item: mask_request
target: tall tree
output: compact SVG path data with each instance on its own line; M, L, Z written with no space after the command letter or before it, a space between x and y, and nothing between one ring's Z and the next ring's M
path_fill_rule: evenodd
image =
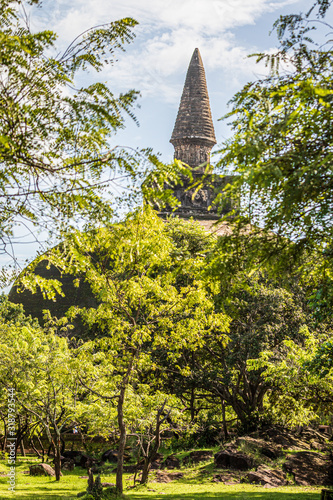
M72 309L72 316L79 315L88 326L97 325L103 334L96 347L98 361L98 354L107 359L105 368L109 375L106 380L109 385L109 398L116 400L119 435L119 447L116 485L119 492L123 491L123 460L126 440L128 411L127 394L132 392L137 393L138 375L146 370L154 370L153 351L164 350L169 363L176 363L183 349L195 350L213 330L223 342L229 319L224 313L216 313L212 296L205 288L205 283L197 277L185 283L177 279L182 275L184 267L178 256L165 224L152 210L147 207L128 217L125 222L87 233L78 232L68 236L67 240L49 255L50 261L68 272L76 275L78 280L84 280L88 282L99 303L98 308ZM101 394L106 392L93 387L99 380L82 377L86 386Z
M75 402L80 387L71 362L71 354L67 338L56 335L54 326L46 326L44 330L32 322L25 321L25 323L0 320L0 351L1 355L0 370L0 386L2 390L14 389L17 415L21 413L30 416L30 425L39 426L43 431L54 453L55 472L56 480L60 480L61 470L61 433L64 427L71 425L75 417Z
M332 132L332 81L333 53L331 39L322 40L322 26L330 30L323 19L331 4L330 0L318 0L306 14L282 16L277 20L274 26L280 41L280 49L274 54L257 54L259 60L265 59L271 70L270 77L246 85L232 100L232 110L227 116L232 119L234 135L221 149L220 166L233 165L237 174L231 189L242 193L242 210L235 222L240 234L249 242L248 251L256 262L267 260L272 256L278 256L283 265L288 267L292 260L316 251L317 264L322 270L328 266L330 273L332 264L331 251L333 240L332 213L333 209L332 186L333 139ZM249 229L248 223L252 223L252 233Z
M40 6L40 0L1 0L0 5L0 129L0 252L11 253L12 233L18 225L25 225L29 232L36 228L54 231L83 218L87 221L99 218L110 219L112 211L110 205L101 203L103 193L110 199L113 182L126 180L126 185L136 179L142 155L110 147L110 137L120 128L124 127L124 120L127 115L134 119L133 107L139 92L131 90L116 96L106 84L100 82L92 83L85 87L79 85L79 75L90 70L100 71L105 64L114 64L117 52L134 38L133 29L137 23L131 17L89 29L75 39L62 54L56 55L56 34L49 30L33 33L26 22L25 7L33 4Z
M288 426L303 425L316 421L331 423L333 399L333 390L332 365L330 355L326 348L332 343L324 341L331 337L331 332L312 332L305 326L302 332L305 342L301 345L289 339L285 340L276 351L264 350L258 359L248 361L248 370L261 370L263 379L275 390L269 391L266 403L266 410L273 422Z

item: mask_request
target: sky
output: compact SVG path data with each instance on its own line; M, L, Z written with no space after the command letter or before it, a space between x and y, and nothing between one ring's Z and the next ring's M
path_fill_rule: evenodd
M313 4L313 0L117 0L44 0L41 8L28 11L32 31L51 29L58 34L57 46L62 52L73 39L89 28L125 17L134 17L139 23L135 30L136 37L124 52L118 51L117 62L112 66L108 66L100 73L91 73L86 76L85 84L97 81L106 82L115 95L133 88L142 92L134 111L140 125L136 125L129 117L126 121L126 128L113 137L111 147L117 145L138 148L152 147L155 153L160 153L162 161L171 162L173 158L173 146L169 143L176 117L188 66L194 49L198 47L201 53L205 69L213 119L218 144L214 149L218 151L218 145L231 135L227 122L218 120L228 112L228 102L247 82L255 80L265 75L267 71L263 64L257 65L254 58L248 58L249 54L263 51L272 52L277 48L277 38L269 33L275 20L282 14L305 12ZM20 261L33 257L38 245L22 241L15 253Z
M107 82L114 94L133 88L142 92L135 113L139 123L139 127L129 118L126 122L126 129L115 136L113 145L136 147L152 147L155 152L161 154L162 161L171 162L173 157L173 147L169 142L176 117L187 69L194 49L198 46L203 59L217 140L219 144L231 134L226 122L217 121L228 111L227 103L243 85L264 75L267 71L263 64L257 65L254 58L247 58L249 54L262 51L273 51L277 45L276 36L268 36L273 23L281 14L304 12L314 1L279 0L83 0L44 0L42 8L30 13L31 29L51 29L58 33L58 46L63 49L78 35L89 27L126 17L132 17L140 23L135 29L136 36L133 42L127 46L125 53L118 52L118 62L97 74L91 73L87 78Z

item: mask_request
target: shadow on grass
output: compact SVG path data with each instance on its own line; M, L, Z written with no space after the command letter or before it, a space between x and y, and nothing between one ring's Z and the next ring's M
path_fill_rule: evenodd
M266 491L235 491L188 493L170 493L168 494L156 492L157 493L140 491L125 494L126 500L319 500L320 496L319 492L308 492L300 491L298 492L292 491L277 492L270 489ZM58 491L55 495L55 492L47 491L47 488L40 487L37 492L15 491L15 498L18 500L74 500L76 498L76 493L71 493L64 491ZM4 497L0 496L1 499L9 498L8 496Z
M35 493L21 492L16 490L14 494L15 499L20 500L73 500L77 498L76 494L60 493L55 494L54 492L42 491ZM9 496L4 497L0 496L1 500L9 499Z
M132 494L127 498L130 500L144 500L145 498L148 500L209 500L213 499L218 500L254 500L258 499L263 500L319 500L320 496L318 493L312 492L276 492L269 490L264 492L260 491L256 492L255 491L247 492L246 491L240 492L218 492L184 493L163 494L159 493L146 495L142 494L144 493Z

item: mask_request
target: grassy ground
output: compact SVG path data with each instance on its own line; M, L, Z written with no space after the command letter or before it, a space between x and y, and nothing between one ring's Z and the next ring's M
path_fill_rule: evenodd
M209 500L213 499L236 500L320 500L320 488L308 488L291 486L278 488L267 488L246 484L227 485L211 482L211 478L203 479L198 468L193 468L186 478L166 484L150 482L148 486L132 488L132 475L125 474L126 494L130 500ZM88 480L80 477L88 475L85 469L76 468L74 472L65 472L59 483L52 478L44 477L31 477L25 473L34 459L18 460L17 466L16 485L15 493L8 491L8 476L0 475L0 500L10 498L22 500L52 500L56 499L69 500L74 500L78 492L86 490ZM102 482L115 483L115 475L102 476ZM0 464L0 474L6 473L8 469L3 460Z

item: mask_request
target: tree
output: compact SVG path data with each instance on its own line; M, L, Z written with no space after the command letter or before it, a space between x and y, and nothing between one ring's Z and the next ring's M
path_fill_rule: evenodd
M56 335L53 326L46 326L44 330L35 324L27 323L23 325L13 321L6 321L1 323L0 350L1 355L0 372L0 388L6 390L13 388L15 392L16 407L17 415L21 413L30 417L30 426L42 428L54 453L54 457L56 480L60 480L61 460L61 433L63 428L72 424L75 418L75 402L80 387L71 362L71 354L67 338ZM64 329L68 329L62 319L61 323Z
M266 416L264 412L264 400L270 389L269 383L262 375L262 370L248 370L247 364L249 359L258 358L261 352L268 349L275 351L288 338L301 343L304 337L300 331L307 319L300 297L270 281L259 273L250 278L246 276L236 281L231 285L215 275L215 281L219 282L220 292L215 294L215 311L223 311L231 319L228 334L228 342L223 342L212 334L202 346L194 352L184 352L178 366L189 365L188 373L178 375L174 384L177 388L176 393L179 397L189 399L189 408L193 406L194 393L200 404L197 408L208 408L211 400L215 401L215 408L220 408L224 436L228 434L225 415L226 409L231 407L244 431L256 429Z
M220 166L233 165L237 175L230 189L242 193L243 208L235 223L235 238L240 234L249 241L248 251L258 263L277 256L282 268L291 265L294 259L299 266L300 255L307 259L302 261L307 273L311 272L311 266L319 268L320 272L331 274L332 263L331 254L333 232L332 217L333 206L332 191L332 161L333 157L332 114L332 77L333 55L331 40L321 45L320 32L315 42L309 37L316 35L316 27L325 25L323 18L331 4L331 0L318 0L307 14L281 16L274 26L281 44L279 51L272 55L258 54L258 60L265 59L272 71L269 77L247 85L232 98L232 111L226 116L232 118L233 136L221 149ZM252 231L248 231L248 223L252 224ZM260 236L254 244L253 236ZM315 257L310 256L315 251Z
M55 51L56 34L50 31L32 33L25 21L25 5L30 4L40 5L40 0L1 0L0 33L1 44L0 67L0 164L1 168L0 191L0 251L10 253L13 232L18 225L25 225L30 232L37 228L53 232L82 220L110 219L112 212L110 200L113 195L110 191L114 181L133 184L140 173L139 165L143 155L117 148L111 149L109 139L123 125L125 115L135 119L132 109L138 95L137 91L131 90L116 97L104 83L99 82L78 88L78 75L91 69L100 71L105 64L113 64L117 50L123 50L124 45L133 39L133 29L137 23L131 17L89 29L75 39L61 55L52 55ZM104 193L109 202L104 204L101 197Z
M266 350L261 353L258 359L249 360L249 370L261 370L263 377L272 389L268 393L268 397L265 403L266 409L272 421L286 426L306 425L316 420L330 422L333 406L333 383L331 363L327 364L323 360L325 349L325 340L330 336L330 332L312 332L305 326L302 331L305 340L302 346L290 339L285 340L277 350L273 351Z
M259 371L248 371L247 366L248 359L258 357L263 350L277 348L287 337L302 343L303 337L299 329L305 324L311 324L312 320L308 307L305 292L298 282L285 271L285 275L273 280L265 269L260 272L253 272L253 261L248 257L247 234L239 235L237 239L227 236L216 239L211 237L205 238L193 229L191 233L176 225L174 237L177 242L178 251L189 265L184 267L183 281L189 282L197 276L204 280L207 288L214 293L215 310L228 314L230 321L227 344L213 334L195 352L183 349L178 367L188 366L188 370L184 376L178 368L173 366L173 373L169 372L168 362L164 359L164 368L168 374L164 383L167 390L177 395L191 413L191 421L197 421L200 413L214 406L219 419L222 413L223 434L227 435L226 410L231 409L244 428L252 428L265 418L262 411L265 397L270 387ZM163 367L163 352L158 352L159 362Z
M206 346L212 360L213 375L212 386L227 404L231 406L245 429L255 427L262 416L263 402L268 386L260 371L247 371L247 359L259 357L261 351L268 348L275 349L287 338L301 341L302 337L299 332L306 319L299 297L280 287L276 283L271 283L260 274L236 284L232 290L224 292L222 283L220 299L222 308L232 319L230 326L229 341L225 347L218 344Z
M75 274L78 286L81 279L88 282L99 303L98 308L72 308L71 316L80 316L88 326L98 325L104 335L95 345L97 363L102 359L108 377L81 376L84 386L116 403L116 410L119 433L119 443L116 485L118 492L122 492L123 461L127 430L128 408L127 394L137 394L136 388L140 382L139 374L156 369L153 360L153 351L164 350L170 363L176 363L183 349L195 350L213 330L222 342L229 322L225 314L215 312L212 297L205 288L204 282L197 278L188 283L179 283L178 278L183 269L183 263L174 257L175 249L164 222L147 206L126 218L125 222L85 233L76 232L68 236L66 241L44 257L68 273ZM109 390L97 388L101 380L108 384Z

